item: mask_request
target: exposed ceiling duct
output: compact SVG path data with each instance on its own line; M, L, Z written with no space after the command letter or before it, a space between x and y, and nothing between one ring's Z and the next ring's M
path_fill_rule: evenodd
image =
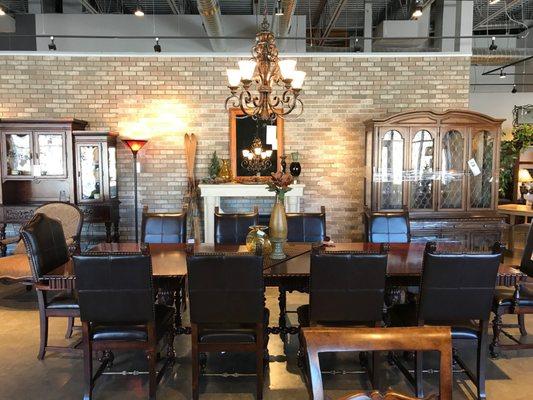
M292 18L294 14L296 7L297 0L282 0L281 2L283 11L283 15L273 15L272 24L272 29L276 36L277 37L284 37L288 36L290 30ZM278 43L278 47L284 47L284 39Z
M201 15L205 31L209 37L215 37L209 39L212 47L214 51L226 51L226 43L225 39L219 39L224 36L224 31L221 19L221 13L218 0L197 0L197 4L199 13Z

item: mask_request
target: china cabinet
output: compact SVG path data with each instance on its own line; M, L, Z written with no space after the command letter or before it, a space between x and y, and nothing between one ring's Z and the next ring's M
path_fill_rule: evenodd
M501 238L506 225L496 212L498 192L499 150L502 120L466 110L450 110L442 113L422 110L402 113L386 118L365 121L366 139L365 204L373 211L387 211L400 210L405 205L409 210L412 240L458 240L471 249L485 249Z
M86 131L87 122L74 119L50 120L34 120L0 119L0 237L5 238L6 224L21 224L29 220L38 206L50 201L65 201L78 205L84 214L85 223L103 223L106 227L106 237L107 241L118 240L118 204L116 170L116 136L107 132Z

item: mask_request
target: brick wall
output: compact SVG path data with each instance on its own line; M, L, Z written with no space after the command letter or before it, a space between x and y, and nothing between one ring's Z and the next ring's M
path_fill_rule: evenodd
M124 134L150 134L152 139L140 155L143 170L139 177L140 201L155 210L181 210L186 183L183 137L184 132L194 132L199 140L196 171L198 177L205 177L210 156L215 149L221 157L228 157L228 118L223 106L227 93L225 69L236 65L237 57L106 57L0 56L0 117L49 118L72 117L87 120L92 128L108 128ZM448 109L468 107L470 57L331 57L299 57L297 66L308 73L302 97L306 110L298 120L287 120L285 127L285 153L297 151L301 154L302 173L300 181L307 185L302 209L309 211L318 210L321 204L327 206L328 234L336 241L361 239L362 231L364 141L362 120L416 108ZM132 188L131 155L121 144L118 152L119 178L123 235L132 235Z

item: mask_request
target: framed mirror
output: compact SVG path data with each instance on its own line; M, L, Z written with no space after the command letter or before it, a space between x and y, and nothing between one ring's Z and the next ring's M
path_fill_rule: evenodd
M261 121L259 123L238 108L233 108L229 110L230 156L231 167L233 176L236 181L245 182L261 182L266 180L270 177L271 173L281 169L281 157L284 153L283 142L284 122L282 118L277 118L274 123L270 122L266 123ZM251 168L249 164L245 160L242 150L251 150L253 140L259 138L262 144L262 149L271 153L265 163L265 168L260 170L258 176L258 171Z

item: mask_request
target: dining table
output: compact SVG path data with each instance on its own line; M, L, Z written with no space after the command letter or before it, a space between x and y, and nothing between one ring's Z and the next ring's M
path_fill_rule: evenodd
M187 254L248 253L246 245L183 244L142 244L121 242L123 243L101 243L89 249L86 253L115 254L149 254L151 257L154 286L158 289L158 300L176 307L176 324L178 333L189 333L191 329L181 326L181 317L185 296L180 291L187 274ZM285 320L286 305L283 293L295 291L308 292L309 286L311 251L314 245L310 243L286 243L283 248L287 258L280 260L275 260L265 255L263 274L265 287L278 287L280 294L279 299L280 315L279 326L268 328L271 333L297 333L297 328L287 328ZM419 285L422 272L425 243L394 243L383 245L373 243L355 242L353 243L337 243L332 246L322 247L321 251L330 252L377 252L385 250L388 255L386 279L387 289ZM45 275L42 282L54 290L75 290L75 278L72 259ZM514 265L502 263L499 268L496 282L497 286L515 286L525 279L525 275ZM437 251L449 251L454 245L438 244Z

